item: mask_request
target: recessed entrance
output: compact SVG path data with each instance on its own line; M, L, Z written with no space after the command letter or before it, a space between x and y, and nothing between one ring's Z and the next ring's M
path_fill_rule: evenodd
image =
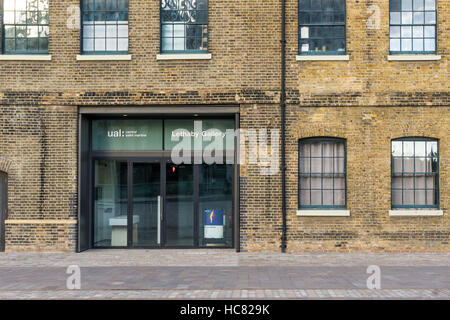
M93 118L90 122L90 144L87 161L91 173L89 193L90 203L91 247L98 248L192 248L219 247L230 248L234 246L235 177L236 172L234 163L226 163L227 152L223 151L223 161L212 161L195 160L196 154L209 144L200 143L200 149L191 153L191 157L180 162L173 159L171 149L178 147L175 142L185 138L190 139L197 135L194 127L189 128L189 121L193 124L194 120L183 119L177 123L175 119L167 120L138 118L134 119L113 119L109 123L102 119ZM234 129L234 120L206 119L207 129L211 130L215 124L222 133L227 129ZM209 135L208 141L215 141ZM223 139L222 135L212 135ZM230 154L235 154L233 146ZM191 132L188 136L182 132ZM188 127L185 131L179 129Z
M121 159L94 159L94 247L232 247L233 225L233 189L232 184L233 166L226 164L199 165L187 164L175 164L168 158L133 160L122 160Z

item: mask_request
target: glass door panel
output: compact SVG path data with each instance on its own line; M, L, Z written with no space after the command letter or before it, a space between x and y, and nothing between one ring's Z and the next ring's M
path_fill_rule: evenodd
M199 235L199 246L203 247L208 246L221 246L232 247L232 242L233 223L232 218L233 204L232 200L233 188L233 166L225 164L211 164L213 165L200 164L199 181Z
M166 166L166 203L165 208L166 242L166 246L194 246L194 192L193 169L193 165L187 164L176 165L169 163Z
M161 172L160 163L146 163L135 162L133 165L133 198L132 202L133 214L132 230L133 236L133 246L159 246L161 241Z
M127 246L127 218L128 206L127 161L109 160L95 160L94 171L94 247L123 247Z

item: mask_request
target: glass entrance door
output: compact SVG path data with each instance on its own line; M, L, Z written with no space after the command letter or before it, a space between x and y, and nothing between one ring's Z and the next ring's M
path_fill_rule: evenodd
M166 246L171 247L175 247L194 246L194 173L192 164L184 164L176 165L169 162L166 165L166 184L165 207L165 212Z
M233 185L233 166L224 164L178 164L174 164L167 158L147 158L142 160L102 159L94 159L94 171L93 206L94 216L93 241L94 247L200 247L232 247L233 223Z
M161 245L162 217L161 188L161 166L159 161L157 162L133 162L132 167L132 218L129 216L129 223L133 225L131 227L132 237L132 244L136 247L152 247Z

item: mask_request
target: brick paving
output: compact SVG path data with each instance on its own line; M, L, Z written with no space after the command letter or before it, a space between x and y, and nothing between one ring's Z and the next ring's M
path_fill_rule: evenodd
M231 250L92 250L82 253L0 253L0 299L450 299L450 253L311 253L291 254L269 253L237 253ZM71 265L79 265L81 272L81 290L70 290L66 289L67 269ZM370 275L366 273L368 265L378 265L381 270L381 290L368 290L365 282Z

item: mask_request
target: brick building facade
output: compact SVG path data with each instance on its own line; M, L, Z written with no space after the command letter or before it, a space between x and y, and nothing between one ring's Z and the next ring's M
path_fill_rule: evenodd
M449 48L450 6L446 0L436 0L436 49L433 54L399 55L390 53L390 1L346 1L345 30L345 56L299 55L299 0L286 0L286 155L287 251L449 251L450 225L448 210L450 203L450 140ZM78 0L49 0L49 38L48 55L39 60L35 56L3 53L0 57L0 170L8 175L8 210L4 217L5 251L76 251L79 246L80 228L87 228L79 219L92 203L82 204L82 194L92 188L80 176L83 148L80 133L84 116L115 115L150 115L167 114L196 116L224 113L238 117L238 128L250 130L280 130L281 4L279 0L259 1L238 1L208 0L208 57L200 53L201 59L195 59L187 53L176 59L167 59L168 54L161 55L160 1L128 1L128 57L82 55L80 28L70 23L77 20ZM281 243L282 221L281 171L271 175L260 175L261 164L246 164L238 166L234 220L240 222L235 224L233 245L244 251L278 251ZM333 216L336 209L320 216L302 214L299 202L299 140L318 137L338 138L345 140L345 211L349 214ZM395 216L391 193L391 147L393 139L425 137L439 142L437 205L429 210L411 210L409 215Z

